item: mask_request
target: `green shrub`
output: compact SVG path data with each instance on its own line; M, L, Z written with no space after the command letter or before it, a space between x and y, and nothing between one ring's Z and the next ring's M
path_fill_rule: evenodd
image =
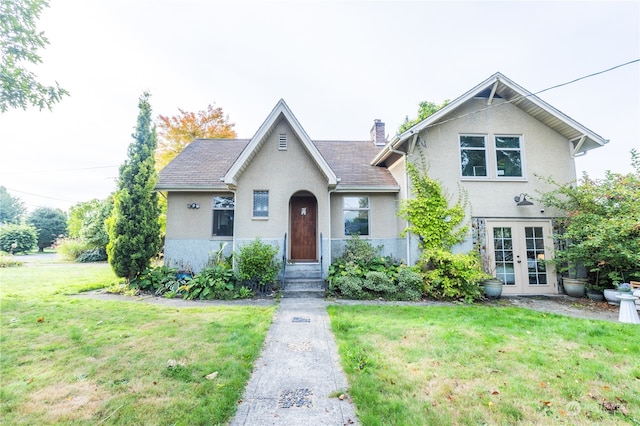
M341 256L330 265L328 279L331 283L329 289L331 293L353 299L365 299L382 298L390 300L419 300L421 296L421 279L418 274L420 285L413 285L409 292L400 287L397 277L400 270L404 269L398 261L390 256L383 257L379 255L382 247L373 247L368 241L360 239L356 234L349 239Z
M239 252L235 256L237 262L238 272L240 279L261 284L270 284L274 283L281 268L281 262L275 257L278 252L278 248L262 242L258 237L254 241L241 247Z
M178 280L177 277L176 269L165 266L158 266L160 267L147 268L139 275L131 279L129 284L131 288L134 288L145 291L152 291L156 295L161 296L168 292L178 293L179 287L184 284L184 280Z
M421 299L424 285L422 276L411 268L407 267L401 267L396 275L397 283L398 299L416 301Z
M93 248L85 251L80 254L77 259L77 262L85 263L92 262L98 262L107 261L107 256L106 249L102 247L96 247L98 248Z
M332 283L330 290L337 291L345 298L354 299L366 299L367 293L363 289L364 279L360 277L351 275L345 275L336 278Z
M376 257L378 257L382 247L373 247L368 241L360 239L359 235L354 234L346 243L341 259L345 262L351 262L363 266L371 264Z
M234 290L237 279L236 275L232 268L227 264L220 264L213 267L208 267L203 270L193 278L183 285L180 289L184 291L184 298L189 300L198 299L220 299L225 300L237 298Z
M482 270L477 255L462 253L454 254L445 249L431 249L423 251L419 263L425 282L424 287L424 292L427 296L437 299L462 299L469 303L481 298L482 294L479 283L487 277Z
M65 259L71 261L75 261L85 252L90 249L88 244L79 239L63 239L57 246L57 252Z
M37 236L36 231L32 226L11 224L0 227L0 250L11 254L18 253L25 253L30 251L37 245Z
M392 279L383 272L375 271L371 271L366 274L363 286L366 290L370 290L371 292L380 293L381 296L387 294L391 294L396 292L396 290L392 284Z

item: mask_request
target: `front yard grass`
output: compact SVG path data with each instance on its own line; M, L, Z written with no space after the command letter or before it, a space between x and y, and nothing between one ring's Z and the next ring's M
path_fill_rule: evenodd
M522 309L478 306L432 307L329 306L328 310L344 367L350 383L350 392L363 425L435 425L568 424L572 425L609 424L640 424L640 326L572 318Z
M0 415L3 424L208 424L225 424L233 414L262 345L274 311L274 307L209 307L179 308L132 302L103 301L75 298L67 295L78 291L109 286L117 280L107 264L41 263L0 269L0 352ZM212 381L204 377L215 371L218 375Z

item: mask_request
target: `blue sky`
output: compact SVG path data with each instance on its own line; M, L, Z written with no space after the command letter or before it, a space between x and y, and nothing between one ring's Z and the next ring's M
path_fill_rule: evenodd
M44 83L58 82L72 93L51 111L17 110L0 115L0 184L27 203L29 209L41 206L66 208L80 201L105 197L116 188L117 166L124 161L136 121L138 96L149 89L154 116L178 114L178 108L195 112L214 102L228 114L240 137L251 137L279 99L283 97L312 139L366 140L374 118L383 120L391 137L406 115L415 116L419 101L454 99L498 70L531 92L537 91L640 58L640 1L544 2L432 2L310 1L285 2L142 0L52 0L40 19L39 28L47 34L51 44L42 52L43 64L32 68ZM607 170L629 172L630 149L640 147L640 63L636 63L541 94L542 99L612 142L576 161L578 170L599 177Z

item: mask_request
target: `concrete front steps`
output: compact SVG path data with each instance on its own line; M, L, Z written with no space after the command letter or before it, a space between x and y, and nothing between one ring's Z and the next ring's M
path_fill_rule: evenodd
M295 264L286 264L285 279L284 287L281 292L283 298L324 298L325 294L325 283L321 275L320 263L295 263Z

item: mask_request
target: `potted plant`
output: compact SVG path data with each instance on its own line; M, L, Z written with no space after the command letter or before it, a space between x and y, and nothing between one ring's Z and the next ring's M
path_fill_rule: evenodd
M485 294L488 298L497 298L501 297L503 286L503 281L497 277L495 264L484 246L481 251L482 267L487 276L481 285L483 286Z

